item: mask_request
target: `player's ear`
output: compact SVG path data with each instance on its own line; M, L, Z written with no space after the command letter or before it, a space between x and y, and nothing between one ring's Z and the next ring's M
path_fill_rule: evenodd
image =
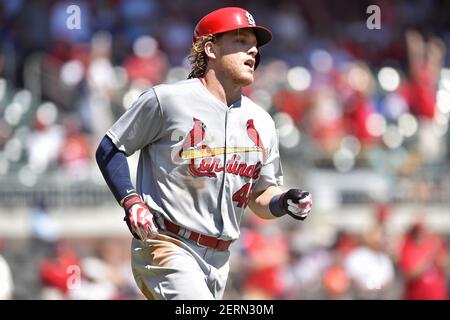
M217 57L218 45L211 41L209 41L205 43L204 48L205 53L208 58L212 59L216 59Z

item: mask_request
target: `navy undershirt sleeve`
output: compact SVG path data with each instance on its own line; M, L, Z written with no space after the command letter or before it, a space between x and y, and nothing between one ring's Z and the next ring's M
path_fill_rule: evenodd
M108 136L104 136L97 149L96 154L96 160L106 182L118 203L126 196L131 193L136 193L135 189L131 181L130 172L127 160L125 154L117 149Z

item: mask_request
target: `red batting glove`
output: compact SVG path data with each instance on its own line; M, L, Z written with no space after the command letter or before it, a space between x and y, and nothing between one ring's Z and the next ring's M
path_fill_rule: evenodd
M131 194L122 200L122 205L125 210L125 220L130 231L135 238L142 241L153 238L158 234L158 229L155 224L153 220L153 215L150 210L150 209L141 199L137 194Z

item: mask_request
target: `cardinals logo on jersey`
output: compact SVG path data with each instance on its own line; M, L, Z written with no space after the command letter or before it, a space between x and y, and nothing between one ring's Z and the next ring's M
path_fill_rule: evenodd
M186 135L181 144L180 148L177 152L177 158L187 161L189 161L189 171L196 176L216 177L216 173L224 171L228 173L250 178L256 179L262 166L260 162L248 165L246 161L241 161L240 153L258 152L262 152L264 160L266 152L261 138L254 125L253 119L248 120L245 128L247 135L254 144L252 147L211 147L205 144L205 139L207 128L205 124L199 119L193 117L193 127ZM224 154L233 154L224 166L223 164L223 157L215 157ZM199 164L197 159L202 159Z

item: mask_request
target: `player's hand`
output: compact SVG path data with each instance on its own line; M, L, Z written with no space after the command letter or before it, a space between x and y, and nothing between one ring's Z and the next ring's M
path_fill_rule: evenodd
M124 207L125 211L125 220L130 231L135 238L139 240L145 240L153 238L158 234L158 229L155 224L153 219L153 215L150 210L148 206L144 203L138 195L130 195L124 199L122 206Z
M311 194L307 191L296 189L291 189L283 194L280 200L280 204L283 211L287 214L298 220L305 220L309 214L311 210L312 206L312 198Z

